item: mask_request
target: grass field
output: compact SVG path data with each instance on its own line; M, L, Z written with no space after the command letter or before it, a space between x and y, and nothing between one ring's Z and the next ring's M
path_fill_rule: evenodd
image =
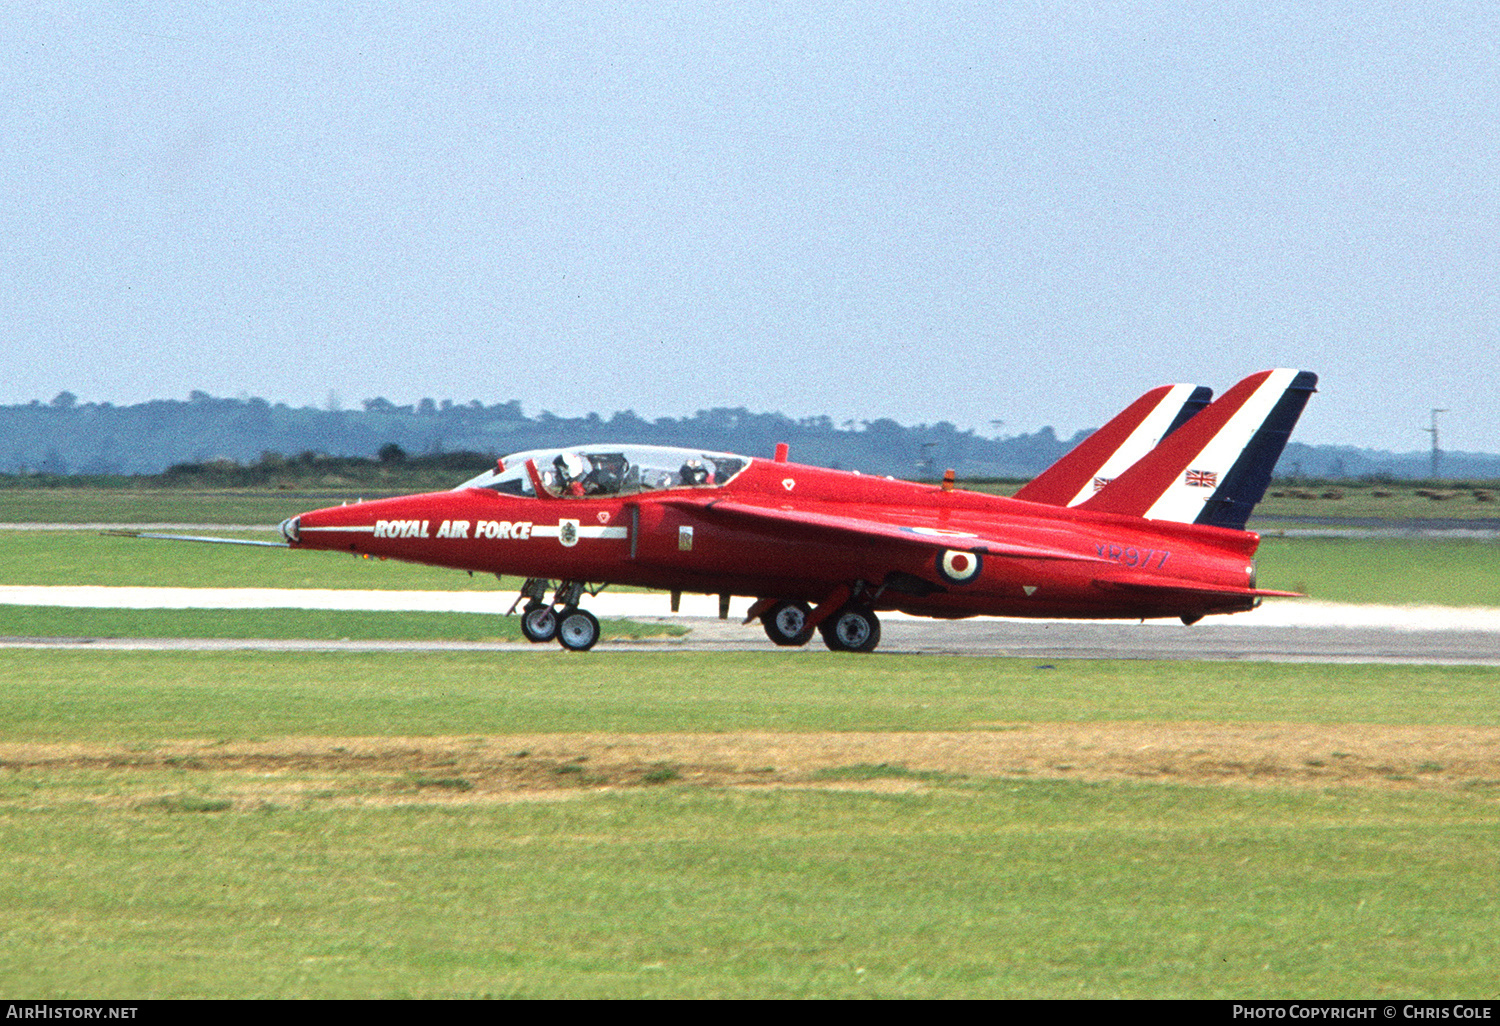
M185 587L256 587L514 591L520 582L391 561L357 559L341 554L141 540L77 531L0 531L0 585L142 585ZM1500 606L1500 543L1478 541L1433 541L1418 539L1328 539L1267 537L1256 558L1262 587L1300 591L1328 601Z
M1110 661L1074 661L1037 666L1025 660L889 655L864 660L813 650L724 653L622 653L579 656L548 648L500 653L256 653L0 651L0 740L153 743L166 738L319 735L418 736L602 731L645 732L740 730L817 731L969 730L1022 721L1404 724L1500 727L1496 668Z
M892 657L851 662L825 653L579 657L528 651L495 656L38 652L0 652L0 896L8 923L0 986L35 997L850 996L1097 997L1494 996L1500 945L1491 923L1500 894L1500 770L1449 772L1456 757L1379 741L1379 728L1331 724L1418 724L1494 746L1498 672L1480 669L1082 663ZM1185 771L1111 780L1088 724L1126 732L1110 751L1130 757L1143 722L1159 740L1206 722L1241 726L1244 765L1210 786ZM988 742L1030 744L1055 735L1067 760L987 770L964 760ZM1341 760L1369 764L1354 784L1324 787L1291 774ZM887 746L903 760L803 753L813 743ZM1315 749L1253 748L1278 723L1299 725ZM683 755L746 743L753 755ZM615 757L633 746L633 770ZM1196 738L1177 754L1192 763Z
M1472 540L1291 538L1265 537L1256 556L1259 586L1272 589L1297 591L1319 600L1359 603L1426 604L1457 606L1500 606L1500 543Z
M1252 529L1307 517L1376 519L1396 522L1427 519L1488 520L1500 519L1500 502L1496 501L1495 482L1485 482L1483 487L1440 487L1345 485L1306 487L1274 485L1254 512Z
M208 653L0 650L0 907L6 908L0 987L30 997L1350 997L1495 999L1500 972L1500 875L1500 670L1485 667L1034 661L889 655L852 659L820 651L567 653L524 646L502 653ZM0 583L510 590L492 578L326 554L148 542L76 532L0 532ZM1500 605L1500 545L1268 538L1261 550L1261 584L1339 600ZM513 628L496 617L432 614L0 609L0 635L138 633L167 636L496 637ZM123 517L72 505L81 519L215 521L181 505ZM233 497L211 496L225 522L270 522Z
M496 610L503 613L512 603L521 581L391 561L362 559L331 553L155 541L104 535L88 531L26 531L0 531L0 585L51 585L377 589L470 591L494 593ZM174 637L352 639L436 639L474 641L522 641L518 618L484 614L271 609L243 610L160 610L94 609L0 604L0 637ZM610 620L602 622L604 639L682 633L679 627Z
M489 575L476 575L389 560L355 558L347 554L139 539L79 531L27 531L0 531L0 585L43 585L48 584L183 587L260 587L502 591L512 589ZM245 534L234 537L272 539L270 535Z
M431 640L523 643L519 616L478 613L459 613L278 609L109 609L0 605L0 637L292 639L317 640ZM688 633L684 626L609 619L601 621L601 640L606 641ZM503 614L509 600L498 606Z
M73 784L91 800L24 794L0 823L8 866L0 891L8 910L6 983L13 992L60 997L1068 997L1493 997L1496 810L1464 796L1335 796L1017 781L965 782L894 796L790 790L727 793L672 787L595 794L578 800L485 807L411 803L391 807L214 809L213 803L143 797L182 786L164 773L102 803L91 780Z
M168 523L264 525L271 530L284 519L314 509L360 498L362 494L331 490L327 492L292 492L253 490L216 490L59 488L55 489L0 489L0 523ZM365 492L363 498L382 497Z

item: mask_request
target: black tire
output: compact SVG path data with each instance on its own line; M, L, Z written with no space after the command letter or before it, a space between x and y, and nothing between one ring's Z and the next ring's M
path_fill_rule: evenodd
M556 636L562 647L571 651L588 651L598 642L600 635L600 626L596 617L588 611L575 608L564 612L558 619Z
M767 636L778 646L805 646L811 639L814 629L807 624L811 614L811 608L804 602L784 600L777 603L760 617Z
M857 652L873 651L879 642L881 633L880 622L874 611L862 606L851 604L843 607L818 626L828 648L834 651Z
M541 643L551 641L556 637L558 629L558 619L550 605L528 606L523 612L521 620L521 628L524 638L533 643Z

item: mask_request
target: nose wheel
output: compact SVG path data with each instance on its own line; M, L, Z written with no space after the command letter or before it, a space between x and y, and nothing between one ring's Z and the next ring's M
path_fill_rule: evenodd
M558 634L558 618L550 605L527 606L521 618L521 630L525 638L531 643L541 643L553 640Z
M562 647L571 651L587 651L596 644L600 636L600 625L596 617L585 609L573 608L565 610L557 619L556 637Z
M524 637L532 643L541 643L555 640L564 648L571 651L588 651L599 641L601 631L598 619L589 611L578 608L577 604L586 587L580 582L561 582L551 602L544 601L547 582L533 579L527 581L522 590L521 598L528 600L521 617L521 630ZM595 595L602 585L589 592Z

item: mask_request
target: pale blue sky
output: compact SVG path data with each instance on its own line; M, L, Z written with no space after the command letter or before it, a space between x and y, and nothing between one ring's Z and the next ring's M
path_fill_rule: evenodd
M1265 366L1302 366L1323 376L1298 440L1418 450L1431 406L1442 406L1445 448L1500 450L1500 6L1492 3L626 3L10 2L0 8L0 403L46 400L65 388L92 402L184 398L191 389L314 405L338 398L521 400L529 413L634 410L648 418L722 405L846 419L946 420L987 433L1095 426L1149 386L1183 379L1217 388Z

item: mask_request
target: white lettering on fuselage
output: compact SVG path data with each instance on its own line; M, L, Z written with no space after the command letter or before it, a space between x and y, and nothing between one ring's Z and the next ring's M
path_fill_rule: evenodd
M377 520L372 533L375 538L427 538L470 539L471 522L464 520L442 521L434 536L428 520ZM530 540L532 533L533 523L528 521L498 521L480 520L472 524L474 539L483 538L517 540Z
M485 538L527 540L531 537L532 523L524 521L513 522L501 521L488 521L482 520L475 523L474 538Z
M430 521L420 520L376 520L373 534L374 538L430 538Z

